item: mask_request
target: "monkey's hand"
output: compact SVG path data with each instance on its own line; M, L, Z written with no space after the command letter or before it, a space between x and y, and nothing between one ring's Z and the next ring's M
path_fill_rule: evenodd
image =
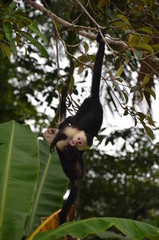
M49 145L50 145L56 136L59 130L55 128L48 128L43 134L44 138L46 141L46 143L47 141Z

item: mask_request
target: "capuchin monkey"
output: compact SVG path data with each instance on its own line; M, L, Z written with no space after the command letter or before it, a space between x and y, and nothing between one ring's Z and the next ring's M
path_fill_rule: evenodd
M83 103L80 107L75 116L71 116L62 121L58 128L58 129L51 128L47 130L44 134L44 138L50 145L50 150L52 151L56 145L56 147L61 163L64 172L70 181L70 193L67 199L63 205L61 212L59 214L60 220L60 224L66 222L67 215L76 198L78 194L80 182L83 176L84 172L84 165L83 156L84 150L92 145L93 137L96 136L101 126L103 118L103 110L99 98L99 92L101 73L103 58L104 54L105 44L101 40L101 36L97 35L97 40L99 44L99 48L96 57L93 73L92 86L91 93L90 97L86 98ZM62 96L60 110L65 116L66 107L65 102L65 98L64 93L66 90L62 92Z
M80 182L83 176L84 172L84 165L83 156L84 151L79 151L78 148L70 145L69 142L64 141L64 144L62 150L58 148L58 143L56 146L57 152L59 156L62 167L64 172L69 179L70 183L70 193L66 201L65 201L59 214L60 224L62 224L67 221L67 216L69 211L74 203L79 191ZM50 128L46 130L44 134L43 134L45 139L50 145L52 141L53 141L57 134L58 134L59 130L55 128Z
M82 176L83 178L84 169L84 165L83 156L84 151L79 151L77 146L81 144L80 143L78 139L79 134L80 135L80 139L82 139L82 141L81 146L82 144L84 149L87 144L86 138L82 131L78 131L75 135L75 137L73 137L68 133L69 137L66 140L58 142L56 146L57 152L59 156L62 167L64 172L68 178L70 182L70 193L66 201L65 201L59 214L60 224L62 224L67 221L67 216L69 211L74 203L79 191L79 187ZM60 110L59 108L60 115L60 119L61 125L64 120L65 120L66 114L66 105L67 87L63 85L60 103ZM50 145L60 130L55 128L50 128L45 131L43 135L46 141L47 141ZM60 149L59 146L59 142L60 144ZM82 137L84 136L85 138Z
M91 146L94 138L100 130L102 124L103 118L103 110L100 101L99 97L99 93L101 74L105 45L100 34L97 34L97 41L99 44L98 52L97 53L93 71L92 84L90 97L86 98L78 110L76 114L65 119L59 126L59 131L52 142L50 148L52 152L57 145L59 150L63 151L64 143L65 141L70 143L69 146L75 147L82 151Z

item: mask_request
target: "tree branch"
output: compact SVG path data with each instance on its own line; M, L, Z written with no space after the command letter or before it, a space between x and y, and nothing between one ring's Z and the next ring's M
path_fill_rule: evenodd
M84 30L82 30L82 26L84 29L84 26L75 25L59 17L49 10L43 6L39 4L32 0L25 0L25 2L32 6L34 8L45 14L51 18L52 20L56 21L66 27L66 28L73 29L77 32L76 33L87 38L94 40L96 39L96 34L91 33ZM112 39L108 37L105 37L105 42L111 45L115 45L119 46L123 48L131 48L126 43L120 40L118 40ZM98 25L99 28L103 28L101 27Z

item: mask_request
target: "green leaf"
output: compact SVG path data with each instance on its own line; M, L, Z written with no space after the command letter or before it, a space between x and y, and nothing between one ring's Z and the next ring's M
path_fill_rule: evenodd
M15 10L15 9L17 5L17 3L13 1L12 3L11 1L11 5L10 3L9 7L11 11Z
M135 86L131 87L130 93L131 92L132 93L140 90L140 87L138 86Z
M141 112L137 112L137 114L139 117L142 122L145 118L147 116L145 114Z
M101 239L115 239L126 240L130 240L128 238L123 236L120 234L114 233L110 231L106 231L102 233L97 234L99 235L97 236Z
M4 35L2 34L0 34L0 42L4 37Z
M121 75L124 69L123 65L121 65L117 71L115 75L115 78Z
M146 90L155 100L156 98L156 94L152 89L148 88L146 88Z
M101 8L106 5L106 4L105 0L99 0L98 5L98 6L96 7Z
M133 48L133 52L135 57L137 60L141 60L142 58L142 51L136 50L138 49Z
M148 122L148 124L154 127L155 127L155 121L153 121L152 117L148 115L146 115L146 119Z
M148 27L149 26L144 26L144 27L137 29L140 31L148 33L152 35L153 35L153 31L152 28Z
M33 201L38 173L38 146L37 139L31 131L29 126L24 126L19 124L14 121L11 121L0 125L0 210L0 239L10 239L14 240L21 239L24 233L26 224L30 213Z
M150 76L148 75L146 75L143 80L142 84L142 88L143 86L145 89L145 85L150 81Z
M39 29L37 25L32 21L31 20L31 24L27 26L29 30L30 29L31 30L39 36L44 42L48 44L48 41L46 37L44 37L46 36L42 34Z
M46 58L50 57L49 56L47 50L43 47L41 43L37 41L37 40L27 33L25 32L21 32L21 35L26 38L26 39L30 41L31 45L32 44L40 51L41 55L45 57Z
M54 212L61 208L63 200L63 196L65 193L67 188L68 182L68 180L63 172L59 158L56 152L53 153L53 155L50 154L49 145L45 142L41 140L39 143L40 149L40 168L38 180L37 190L35 196L33 208L29 222L27 227L27 231L26 236L30 235L32 231L40 225L41 216L42 217L48 216L50 215Z
M125 91L122 91L123 94L125 99L125 103L127 104L129 99L128 96Z
M83 46L85 50L85 53L87 53L89 49L89 47L87 43L85 42L83 42Z
M142 51L140 51L135 48L133 48L134 55L137 60L141 60L142 58Z
M81 220L82 221L71 222L63 225L57 229L53 231L49 231L44 233L39 233L32 239L37 240L52 240L69 235L73 237L82 239L83 238L89 235L96 234L103 232L113 226L116 227L116 228L130 239L135 240L139 240L147 238L147 239L151 239L151 240L159 238L159 230L158 228L148 224L137 221L126 219L103 217L105 218L96 218Z
M128 113L128 109L125 109L124 113L122 114L125 116L127 116L129 112Z
M16 20L16 22L17 20L19 24L18 27L20 29L24 27L26 27L32 23L30 22L32 22L30 18L26 17L24 14L24 12L20 11L19 11L15 13L12 18Z
M131 27L131 25L127 17L122 14L118 14L117 17L122 20L130 27Z
M139 43L136 44L136 43L132 45L136 48L137 48L148 51L148 52L153 53L154 53L154 51L151 45Z
M5 12L9 15L11 15L15 9L17 4L17 3L13 1L6 9L5 7Z
M119 77L115 77L115 80L121 83L124 82L122 81L124 80Z
M7 22L3 22L3 27L6 37L9 42L11 48L14 55L15 56L17 52L15 44L12 36L13 28L12 24L11 23L6 21Z
M79 66L78 73L79 74L81 74L84 70L84 68L82 64Z
M151 139L154 140L155 136L154 138L154 134L151 128L145 125L144 128Z
M153 44L152 46L154 50L159 51L159 44Z
M13 27L11 23L7 21L4 21L3 24L4 31L7 39L10 41L12 41L12 35Z
M11 50L8 45L4 44L0 44L0 47L2 51L8 58L9 60L11 55Z
M82 62L85 63L87 60L87 56L85 54L81 54L83 55L80 55L77 59ZM81 64L81 63L80 62L80 64Z
M128 50L126 50L126 63L128 63L130 61L131 57L131 52Z

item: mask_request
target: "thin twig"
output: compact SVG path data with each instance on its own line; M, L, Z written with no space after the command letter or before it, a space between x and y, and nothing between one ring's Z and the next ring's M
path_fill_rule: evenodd
M95 25L98 29L105 29L97 23L88 12L84 7L79 1L80 0L75 0L77 3L82 9L91 20Z

